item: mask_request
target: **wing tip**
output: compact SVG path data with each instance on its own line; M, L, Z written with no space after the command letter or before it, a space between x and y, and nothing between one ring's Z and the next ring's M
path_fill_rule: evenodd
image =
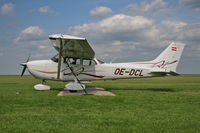
M61 38L65 39L78 40L87 40L85 38L74 36L63 34L51 34L50 36L49 34L49 39L54 39Z

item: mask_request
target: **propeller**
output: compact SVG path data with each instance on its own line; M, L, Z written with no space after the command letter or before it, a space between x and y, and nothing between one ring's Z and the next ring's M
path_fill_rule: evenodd
M23 71L22 69L21 78L23 76L26 70L27 66L27 62L28 62L30 58L30 54L28 58L26 61L26 63L22 63L19 65L23 66Z

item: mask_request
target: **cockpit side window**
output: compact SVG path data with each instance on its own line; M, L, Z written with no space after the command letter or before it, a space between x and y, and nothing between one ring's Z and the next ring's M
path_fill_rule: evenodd
M83 60L83 65L90 65L103 64L104 62L100 60L94 59L92 60ZM73 64L80 65L81 64L80 59L72 58L66 58L62 61L65 63L68 62L69 64ZM59 55L57 54L51 58L52 61L58 63L59 57Z
M65 58L63 62L66 63L76 65L80 65L80 59L72 58Z
M83 65L88 66L86 65L90 65L90 60L83 60Z

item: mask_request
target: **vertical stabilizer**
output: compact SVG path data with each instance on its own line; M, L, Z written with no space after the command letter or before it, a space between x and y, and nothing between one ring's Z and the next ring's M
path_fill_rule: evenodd
M155 63L153 67L158 67L162 69L164 69L170 71L176 72L176 69L183 51L185 44L179 43L175 44L177 43L172 42L157 58L152 61Z

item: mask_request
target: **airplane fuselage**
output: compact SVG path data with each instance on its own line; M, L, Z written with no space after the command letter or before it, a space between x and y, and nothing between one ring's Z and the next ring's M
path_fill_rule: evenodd
M150 73L150 68L148 68L148 66L143 64L142 66L139 64L132 62L128 63L107 63L99 64L101 63L90 65L76 65L72 64L70 65L77 76L81 81L88 80L101 80L112 79L129 78L148 77L153 75L151 74ZM29 71L34 77L45 80L54 80L69 81L73 81L74 77L71 71L67 65L68 64L62 63L61 67L60 76L59 80L57 77L58 63L55 62L51 60L39 60L37 61L31 61L27 63L27 66Z

